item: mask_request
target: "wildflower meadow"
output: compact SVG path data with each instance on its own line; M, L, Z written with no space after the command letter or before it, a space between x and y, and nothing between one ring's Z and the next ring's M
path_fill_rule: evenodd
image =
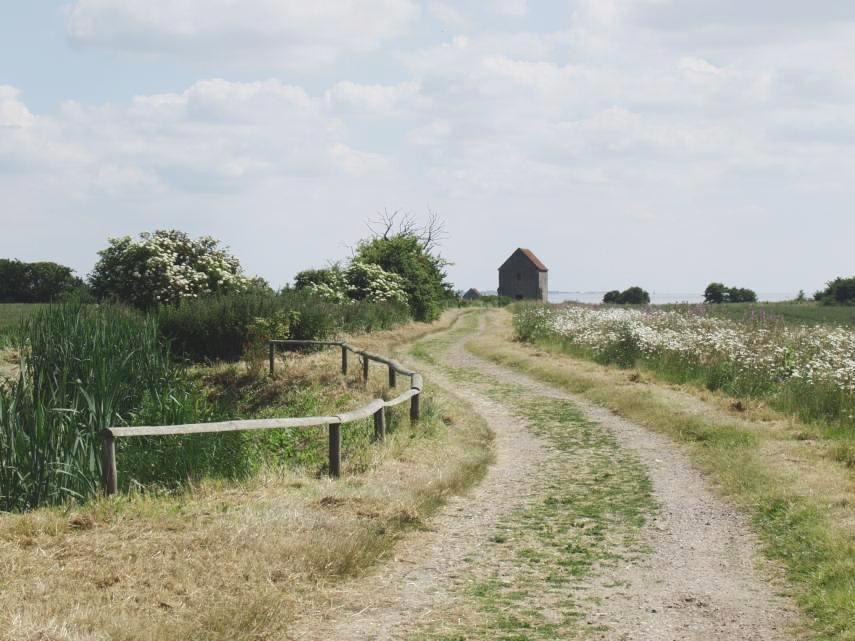
M735 396L766 399L773 407L796 414L804 420L817 420L855 428L855 330L846 327L791 325L769 318L755 318L738 321L708 315L703 306L674 310L653 308L624 308L576 305L560 306L518 305L515 312L515 328L519 337L526 341L559 343L563 350L598 362L627 368L644 367L674 383L699 383L710 389L720 389Z

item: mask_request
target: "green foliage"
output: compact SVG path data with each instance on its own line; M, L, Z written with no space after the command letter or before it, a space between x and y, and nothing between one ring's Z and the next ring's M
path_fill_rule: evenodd
M407 294L404 289L404 279L397 274L388 272L379 265L353 260L344 268L338 265L325 269L313 269L299 272L295 278L295 289L313 293L328 301L343 303L349 301L363 301L381 303L407 304Z
M195 240L178 230L159 230L152 233L142 233L138 241L128 237L110 239L108 248L99 252L100 257L90 277L92 288L98 298L126 303L141 309L150 309L161 304L176 304L183 300L210 294L246 291L251 282L243 276L239 261L219 246L219 241L206 236Z
M597 352L594 358L598 362L602 364L608 365L612 364L624 369L634 368L636 364L643 354L642 350L635 337L628 326L624 324L618 328L615 339L607 344L602 350Z
M86 291L83 282L73 275L73 270L65 266L51 262L26 263L16 260L0 259L0 303L42 303L53 302L68 296L75 292Z
M614 290L608 292L604 295L603 304L640 305L650 304L650 297L648 292L637 286L633 286L621 292Z
M299 272L295 277L294 282L294 288L298 290L313 289L318 286L326 286L333 290L337 291L341 289L343 278L340 266L336 264L329 268L317 269L310 269Z
M855 277L845 278L839 277L828 283L826 289L816 293L815 299L820 302L827 305L855 305Z
M177 306L162 306L157 311L161 334L170 340L174 353L193 361L216 360L235 361L241 358L247 348L257 351L261 342L273 337L272 332L280 339L322 340L343 331L371 331L390 328L407 320L408 316L405 306L391 303L354 302L343 304L333 302L304 290L284 290L278 294L257 292L253 293L213 296L183 301Z
M201 421L206 406L180 370L171 363L168 350L162 345L155 321L110 305L100 307L71 304L41 309L25 323L20 347L20 371L16 380L0 385L0 510L17 510L91 496L96 492L100 475L100 430L109 427L146 422L159 424ZM128 445L129 460L133 460L135 451L143 444ZM188 468L172 468L171 474L180 474Z
M378 265L388 272L400 276L403 281L403 287L412 316L418 321L431 321L437 319L443 308L455 299L451 286L446 280L445 268L448 264L442 258L431 253L421 238L415 233L406 230L396 234L361 241L357 247L355 262Z
M709 284L705 290L704 295L705 303L715 304L730 303L749 303L757 301L757 295L753 290L745 288L734 288L728 287L721 283L714 282Z

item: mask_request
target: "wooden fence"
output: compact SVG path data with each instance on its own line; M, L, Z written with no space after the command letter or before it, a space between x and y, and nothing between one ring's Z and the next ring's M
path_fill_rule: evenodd
M413 423L420 418L420 399L423 382L421 375L404 367L396 361L354 347L344 342L296 340L277 340L269 342L269 372L274 373L276 346L336 346L341 348L341 370L343 375L348 375L350 353L361 359L363 380L367 382L369 374L369 362L374 361L385 365L388 369L388 383L390 388L397 387L397 374L410 378L410 387L392 400L375 399L359 409L334 416L239 420L222 422L163 426L115 427L102 430L102 484L105 494L109 495L117 493L118 481L115 442L116 438L177 435L328 426L329 442L329 473L333 478L341 475L341 426L374 416L375 438L383 440L387 431L385 409L410 401L410 419Z

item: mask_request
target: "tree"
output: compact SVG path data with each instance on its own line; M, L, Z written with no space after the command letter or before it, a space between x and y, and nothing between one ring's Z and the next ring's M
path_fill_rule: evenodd
M603 304L624 304L641 305L650 303L650 297L648 292L637 286L633 286L621 292L617 290L613 290L606 293L603 299Z
M445 268L449 265L436 251L440 240L444 237L444 226L434 214L430 214L428 221L420 226L409 216L401 216L396 212L390 215L385 213L379 220L369 225L374 236L360 242L355 251L354 262L378 265L388 272L400 276L403 280L403 287L412 316L417 320L430 321L437 318L444 306L455 299L453 288L446 280Z
M709 283L705 291L705 303L715 304L730 303L747 303L757 302L757 295L752 289L744 288L728 287L721 283Z
M727 301L733 303L753 303L757 302L757 295L753 290L745 288L730 288L728 291Z
M83 287L82 280L74 276L72 268L53 262L43 262L27 263L16 260L0 259L0 302L13 303L43 303L55 301Z
M152 233L142 233L137 241L128 236L110 239L108 247L98 253L100 257L89 278L95 295L100 299L114 299L146 310L160 304L174 304L185 298L193 298L207 294L245 291L251 282L243 276L239 261L211 237L202 237L194 240L185 233L175 230L159 230Z
M827 283L826 289L816 293L815 299L825 304L832 305L846 305L855 304L855 277L845 278L839 277Z
M704 303L719 304L726 302L727 292L727 287L721 283L713 282L708 285L704 293Z

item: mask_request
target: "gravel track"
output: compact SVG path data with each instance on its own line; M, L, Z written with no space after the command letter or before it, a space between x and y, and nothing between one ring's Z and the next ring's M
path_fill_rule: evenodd
M585 620L596 639L651 641L782 641L796 638L791 631L797 619L795 607L774 590L774 569L757 555L758 544L744 517L712 492L708 482L673 442L573 395L467 353L463 337L438 357L449 367L470 369L504 384L514 384L535 395L573 401L588 418L612 432L622 446L632 451L646 466L660 510L642 532L642 541L652 552L631 564L604 569L575 588L574 597L589 605ZM439 369L420 364L429 382L468 401L476 412L486 418L495 433L496 461L480 485L465 496L452 498L429 522L430 531L409 533L398 547L396 556L376 568L372 573L343 587L334 609L309 614L289 638L367 640L408 639L422 624L462 597L454 588L461 574L476 565L498 567L506 563L487 542L501 518L537 497L543 474L548 474L550 450L507 405L490 399L477 385L452 381Z

